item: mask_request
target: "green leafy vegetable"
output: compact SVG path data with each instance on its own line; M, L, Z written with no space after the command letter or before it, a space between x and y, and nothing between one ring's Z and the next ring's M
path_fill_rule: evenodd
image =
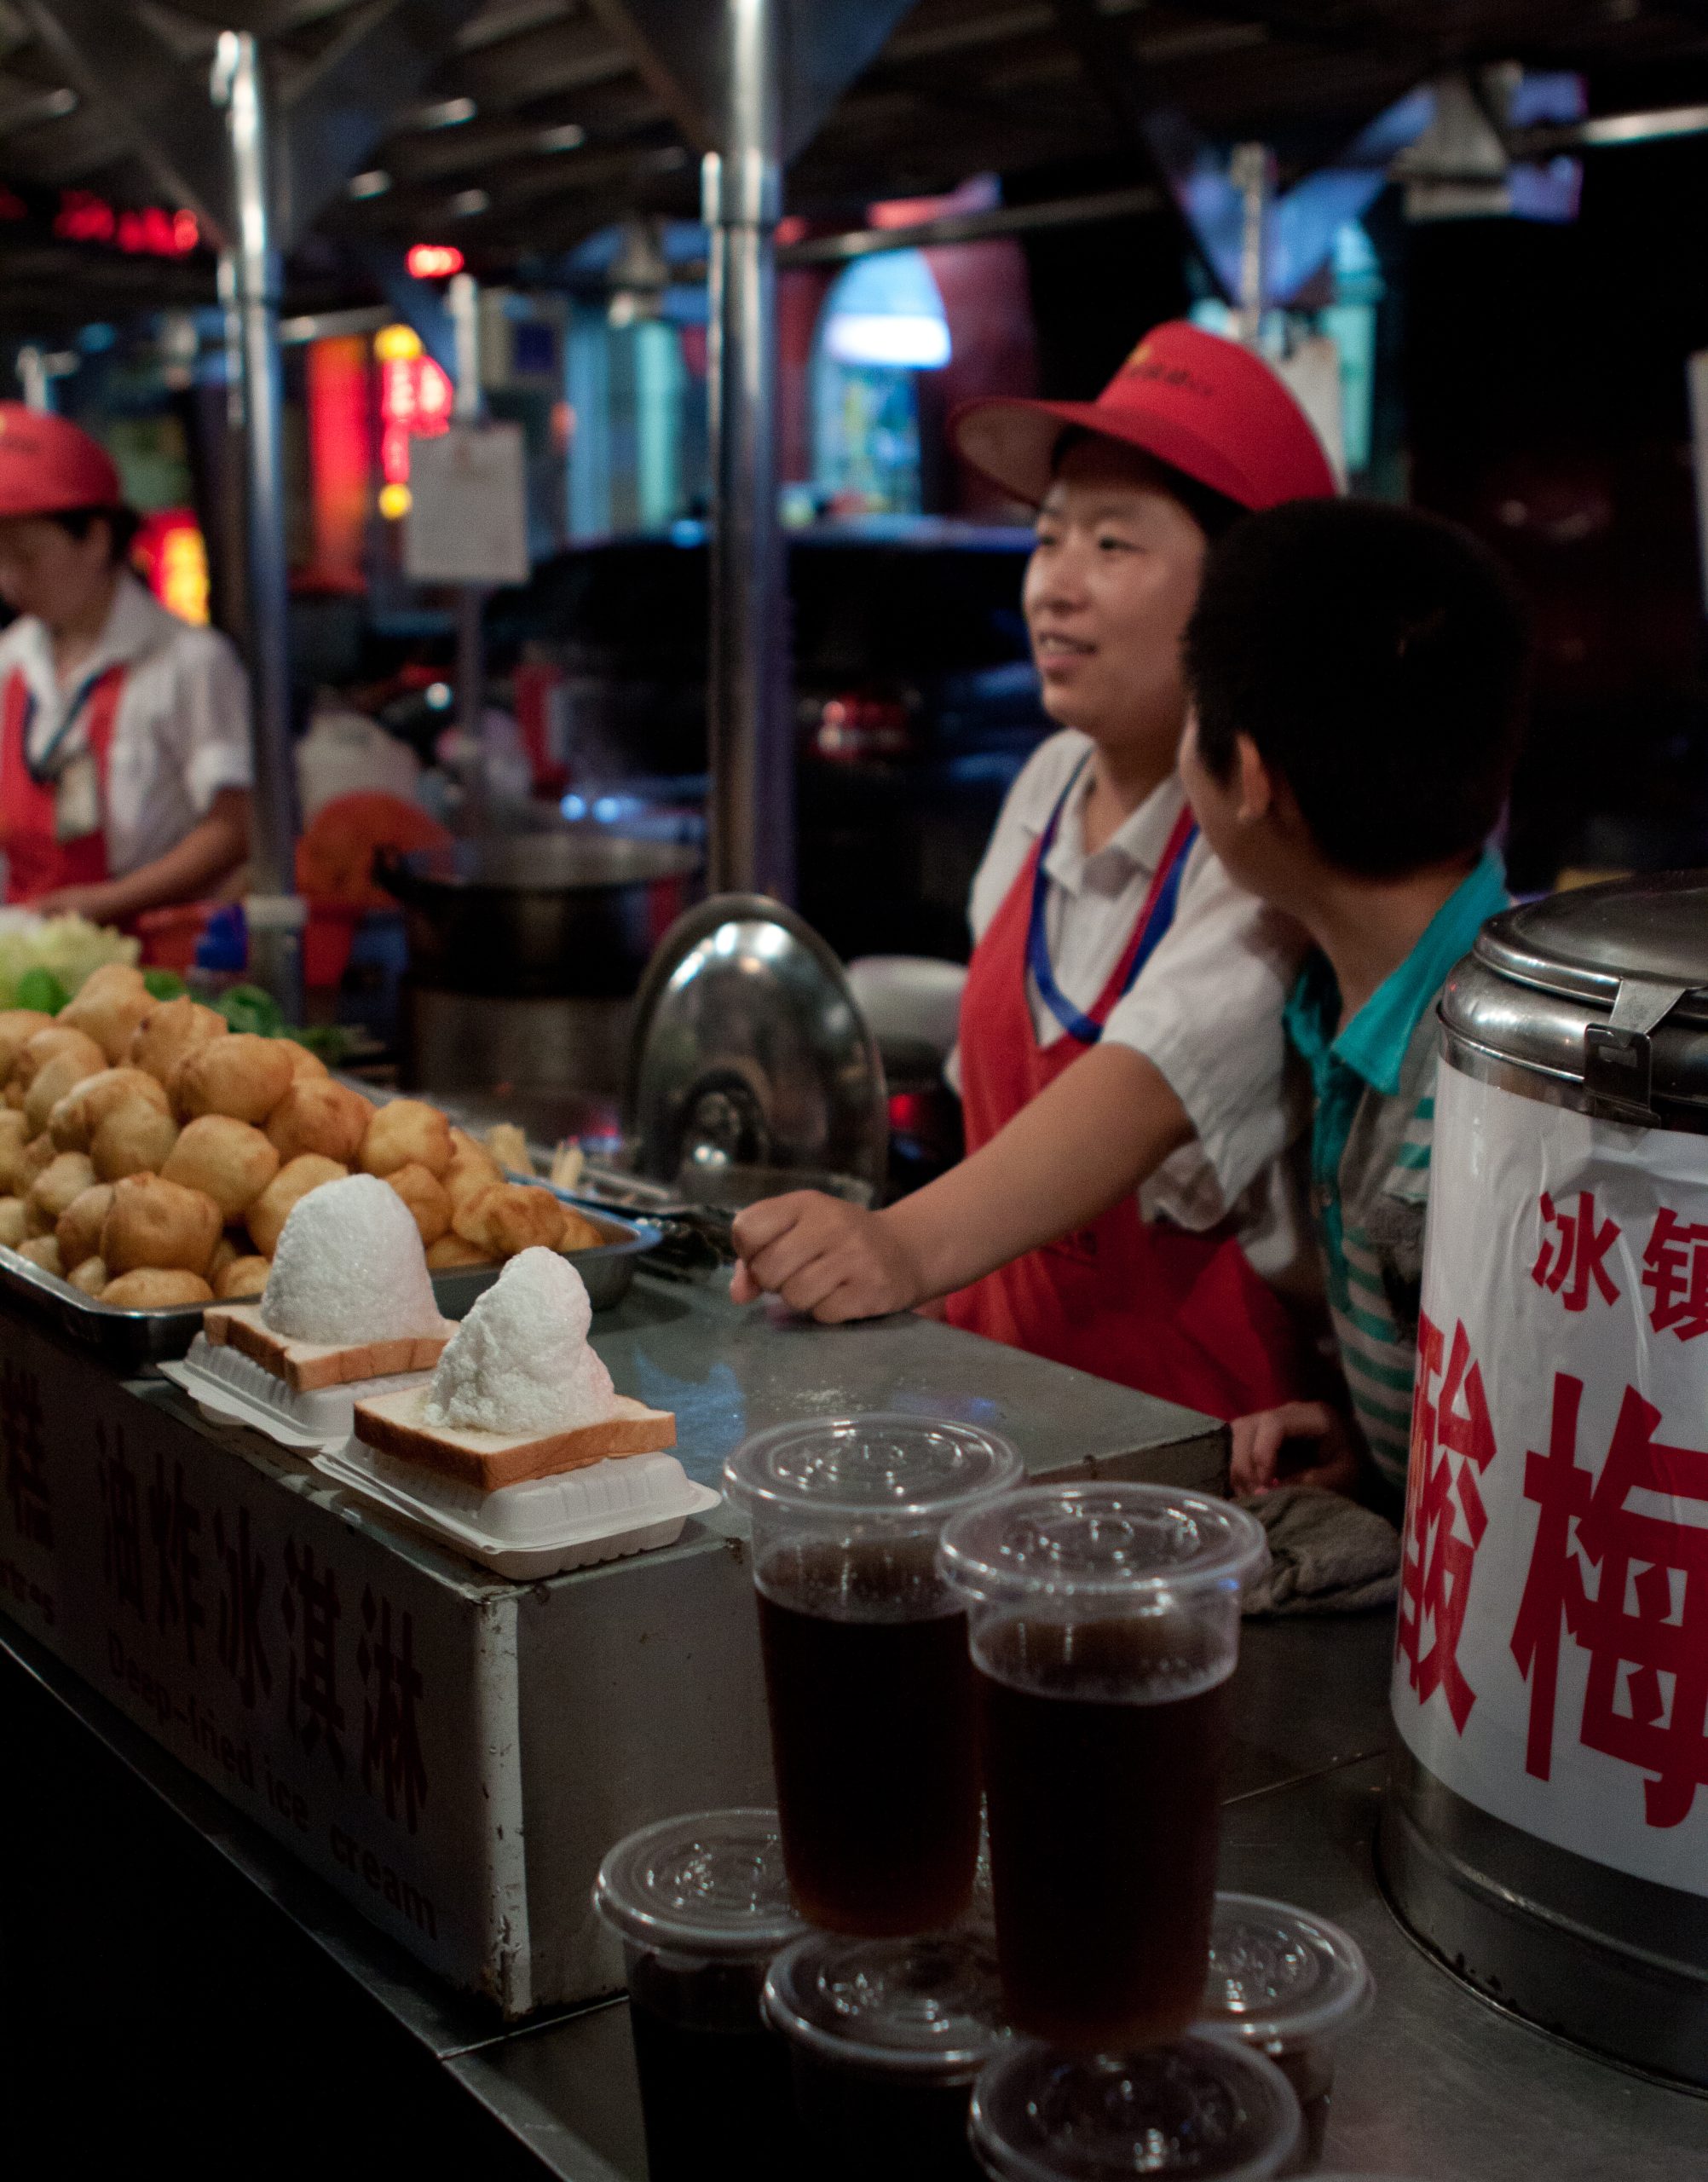
M224 1018L232 1031L268 1036L280 1036L285 1029L284 1015L273 996L260 987L247 984L231 986L212 1003Z
M182 996L187 990L185 981L176 971L162 967L154 967L143 972L143 982L150 996L158 1002L165 1002Z
M66 1005L70 996L58 978L43 967L38 966L26 970L18 980L15 990L14 1004L19 1007L36 1010L55 1015Z

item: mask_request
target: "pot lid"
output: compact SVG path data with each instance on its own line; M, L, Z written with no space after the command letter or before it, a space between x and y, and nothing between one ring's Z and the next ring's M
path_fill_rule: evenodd
M1612 1009L1624 980L1634 978L1682 991L1684 1014L1708 1013L1708 872L1684 872L1618 881L1566 892L1503 912L1486 924L1474 950L1477 957L1497 973L1520 984Z
M713 896L677 921L656 950L638 992L624 1120L641 1175L679 1186L689 1199L736 1205L805 1181L857 1198L883 1185L888 1144L886 1090L878 1050L834 952L796 913L764 896Z

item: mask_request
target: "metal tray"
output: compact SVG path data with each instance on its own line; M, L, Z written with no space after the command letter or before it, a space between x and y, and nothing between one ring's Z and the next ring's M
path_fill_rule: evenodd
M138 1372L150 1364L182 1357L199 1329L204 1306L193 1305L153 1311L118 1309L92 1299L6 1246L0 1245L0 1293L47 1314L66 1332L92 1348L117 1371ZM608 1238L600 1247L565 1254L584 1278L595 1313L614 1307L627 1291L638 1256L657 1246L661 1231L651 1221L632 1220L561 1191L553 1193L572 1205ZM460 1319L502 1269L495 1264L436 1273L432 1282L439 1308L447 1318Z

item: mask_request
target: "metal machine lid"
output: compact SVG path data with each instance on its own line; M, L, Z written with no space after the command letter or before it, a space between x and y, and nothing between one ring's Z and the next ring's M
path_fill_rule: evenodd
M833 951L797 914L767 897L716 895L678 919L655 952L638 992L624 1121L641 1175L678 1186L691 1200L742 1204L788 1186L788 1177L857 1196L883 1185L888 1141L886 1091L878 1049Z
M1708 1099L1708 872L1664 875L1569 892L1503 912L1489 921L1444 988L1440 1012L1451 1051L1467 1047L1554 1083L1556 1094L1621 1121L1700 1128Z
M1505 911L1486 924L1474 948L1476 956L1501 975L1537 989L1612 1008L1623 982L1633 977L1681 990L1685 996L1680 1013L1708 1018L1708 872L1682 872L1613 882L1561 893Z

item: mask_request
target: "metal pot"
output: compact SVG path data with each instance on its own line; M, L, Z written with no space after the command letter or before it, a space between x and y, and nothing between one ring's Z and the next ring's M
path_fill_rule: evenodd
M657 943L683 910L701 857L690 846L634 840L587 823L544 833L482 837L404 857L383 852L375 859L375 879L404 905L408 926L413 975L419 984L442 990L499 996L619 998L632 995Z
M1492 919L1445 987L1393 1705L1399 1740L1382 1828L1382 1863L1397 1910L1426 1943L1482 1993L1558 2034L1652 2074L1708 2087L1708 876L1686 874L1567 893Z

